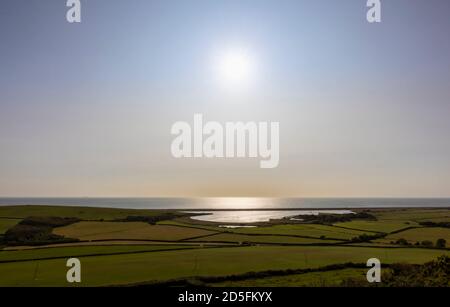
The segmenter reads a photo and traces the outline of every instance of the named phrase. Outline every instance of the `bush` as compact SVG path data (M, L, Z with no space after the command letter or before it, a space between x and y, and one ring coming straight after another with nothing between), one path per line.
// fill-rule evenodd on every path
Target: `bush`
M435 222L428 221L424 222L420 222L419 224L426 227L435 227L450 228L450 222Z
M302 219L306 223L331 225L332 224L342 222L349 222L353 220L361 220L359 219L366 220L375 221L377 220L375 216L371 214L366 211L356 213L352 214L323 214L323 213L316 215L298 215L290 218Z
M341 286L348 287L359 287L363 286L378 287L448 287L450 284L450 257L446 256L440 256L439 259L420 265L400 263L392 264L382 272L381 283L379 284L370 284L362 280L357 280L353 278L349 278L342 281Z
M124 219L118 219L115 221L122 222L144 222L153 225L160 221L171 220L176 218L180 216L175 213L163 213L163 214L152 216L128 216Z
M395 243L399 245L410 245L408 241L406 239L402 238L398 239Z
M432 247L433 245L433 243L431 241L427 240L423 241L421 243L422 246L427 247Z
M447 256L440 256L437 260L420 265L404 264L395 264L391 265L390 269L383 274L381 279L383 286L396 287L448 287L450 283L450 258Z
M441 238L442 239L438 239L436 242L436 247L439 248L445 248L446 246L446 240Z
M352 238L351 241L357 243L365 242L369 242L372 240L378 239L383 237L386 235L381 233L380 233L378 234L371 235L365 234L363 234L357 237Z
M50 227L50 228L66 226L80 221L80 219L76 218L72 218L50 217L40 216L38 217L28 217L23 220L18 224L22 225L26 225L38 227Z

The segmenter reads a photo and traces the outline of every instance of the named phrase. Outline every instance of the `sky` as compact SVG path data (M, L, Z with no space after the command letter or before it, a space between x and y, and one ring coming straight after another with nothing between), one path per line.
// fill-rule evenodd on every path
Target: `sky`
M0 4L0 196L123 196L249 196L272 197L450 197L450 17L450 2L446 0L382 0L382 23L368 23L366 19L366 0L160 0L81 0L81 23L67 23L66 18L67 7L64 0L3 0ZM201 113L206 121L267 121L280 123L280 163L275 169L259 169L259 159L175 159L169 150L172 142L171 127L177 121L193 122L194 113ZM217 74L214 62L227 50L247 50L254 67L250 81L240 86L229 86Z

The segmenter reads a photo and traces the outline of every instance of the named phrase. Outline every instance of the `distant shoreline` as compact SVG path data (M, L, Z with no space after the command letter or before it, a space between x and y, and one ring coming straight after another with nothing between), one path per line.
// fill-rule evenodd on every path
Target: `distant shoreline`
M194 208L143 208L121 207L113 207L89 205L90 206L82 205L50 204L0 204L0 207L23 207L27 206L40 207L62 207L83 208L114 209L121 210L119 209L128 210L145 210L183 211L187 212L208 211L291 211L295 210L302 211L315 211L338 210L348 209L361 211L362 210L392 210L421 209L425 210L442 209L446 209L450 210L450 205L446 206L385 206L363 207L309 207L273 208L270 207L266 208Z
M247 211L251 210L258 211L291 210L325 210L348 209L369 209L373 210L382 208L386 209L427 208L450 208L450 198L255 198L250 197L212 198L167 198L162 197L146 198L88 198L84 197L76 198L51 197L47 198L43 197L0 197L0 206L59 206L76 207L128 209L151 210L151 209L160 210L210 211L214 210L225 211Z

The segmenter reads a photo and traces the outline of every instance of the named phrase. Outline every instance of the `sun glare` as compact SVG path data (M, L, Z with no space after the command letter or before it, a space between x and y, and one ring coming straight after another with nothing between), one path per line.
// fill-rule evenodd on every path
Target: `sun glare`
M254 79L255 67L254 59L248 51L240 49L233 49L222 53L217 57L215 65L220 82L225 86L230 87L241 87L249 84Z

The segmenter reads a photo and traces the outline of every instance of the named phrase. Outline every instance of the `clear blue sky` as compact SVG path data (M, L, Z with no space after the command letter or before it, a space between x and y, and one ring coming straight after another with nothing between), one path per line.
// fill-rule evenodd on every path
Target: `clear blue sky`
M202 0L157 1L137 0L82 0L82 24L68 24L65 19L66 9L64 0L2 0L0 6L0 196L363 196L450 196L450 2L446 0L382 0L382 24L367 23L365 0L308 0ZM207 120L279 121L281 130L280 167L272 170L260 170L255 160L174 160L170 154L171 124L179 120L191 121L195 112L202 112ZM211 67L211 58L225 48L245 48L252 51L258 64L258 76L253 87L238 93L225 92L218 84Z

